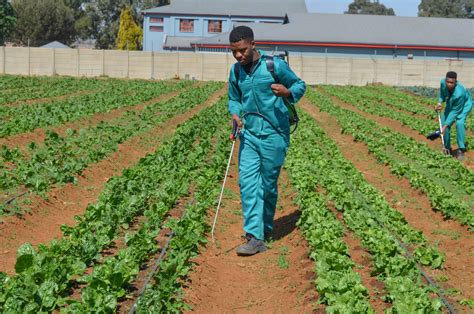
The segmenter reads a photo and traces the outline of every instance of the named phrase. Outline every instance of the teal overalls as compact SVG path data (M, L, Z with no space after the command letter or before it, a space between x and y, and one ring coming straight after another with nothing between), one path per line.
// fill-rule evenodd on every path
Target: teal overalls
M288 111L281 97L274 96L270 86L275 83L271 73L267 69L264 58L260 58L249 74L241 67L237 83L233 66L230 73L228 94L229 100L229 113L245 117L243 121L244 126L240 134L239 169L239 182L244 220L244 231L260 240L264 240L264 234L273 231L273 222L278 195L277 181L288 150L290 139L290 128ZM275 73L281 83L288 88L291 94L288 100L292 103L297 102L304 94L306 88L304 82L296 76L286 63L278 58L274 58ZM245 113L259 113L267 119L251 114L245 115ZM262 57L264 52L258 51Z
M473 104L470 92L458 81L452 93L449 93L446 84L446 79L442 79L440 84L439 101L441 103L446 101L446 108L443 117L443 126L447 126L444 136L445 146L447 149L451 149L451 143L450 134L451 126L455 121L456 125L457 139L458 148L465 149L465 126L467 115L472 109Z

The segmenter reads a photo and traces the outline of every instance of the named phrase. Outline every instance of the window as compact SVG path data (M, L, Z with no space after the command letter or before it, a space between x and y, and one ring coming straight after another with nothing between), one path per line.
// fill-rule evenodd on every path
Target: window
M150 19L150 23L163 23L163 18L159 17L161 18L151 17Z
M190 19L180 19L180 29L179 27L180 32L194 32L194 20Z
M221 33L222 31L222 20L209 20L208 23L208 33Z
M150 26L149 28L150 32L163 32L163 26Z

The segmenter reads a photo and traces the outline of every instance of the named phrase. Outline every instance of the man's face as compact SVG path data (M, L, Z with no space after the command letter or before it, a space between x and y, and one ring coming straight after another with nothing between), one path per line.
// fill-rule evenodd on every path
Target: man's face
M245 65L253 61L253 55L255 47L255 41L241 40L238 42L229 44L234 57L241 65Z
M456 83L456 79L452 78L446 78L446 85L449 91L452 92L454 90Z

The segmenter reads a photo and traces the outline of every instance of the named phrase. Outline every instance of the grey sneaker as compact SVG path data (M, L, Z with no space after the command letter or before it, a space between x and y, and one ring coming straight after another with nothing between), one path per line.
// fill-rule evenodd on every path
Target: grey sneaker
M256 239L254 236L248 234L248 235L245 236L248 242L242 245L237 248L237 255L242 256L249 256L266 251L267 249L265 244L264 241Z
M464 159L464 151L461 149L457 149L454 153L454 157L461 161L465 160Z

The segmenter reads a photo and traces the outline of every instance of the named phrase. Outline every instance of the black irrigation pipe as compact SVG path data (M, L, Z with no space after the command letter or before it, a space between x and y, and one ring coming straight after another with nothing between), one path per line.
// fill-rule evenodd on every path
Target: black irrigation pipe
M377 224L383 229L387 231L388 233L402 249L404 252L405 257L413 261L421 275L423 276L430 286L434 288L435 292L440 298L448 310L450 314L456 314L456 313L453 307L446 298L445 295L444 290L436 285L435 281L431 278L415 260L413 256L409 251L408 246L396 236L387 228L386 228L384 224L379 221L375 215L374 219Z
M164 247L163 247L159 256L156 261L154 266L152 270L148 276L142 288L141 288L135 301L129 312L129 314L133 314L136 312L138 300L142 297L146 289L146 288L153 277L156 273L166 253L170 243L176 234L173 230L167 234L168 238L166 242ZM181 214L180 221L184 218L186 214L186 210L185 209L182 215ZM193 200L187 204L191 204L195 203L195 198L193 198Z
M445 297L445 291L441 288L437 286L435 282L423 269L415 260L414 256L410 252L407 245L402 241L387 228L375 217L375 222L383 229L385 229L389 234L402 249L404 252L405 257L413 261L421 275L422 275L431 287L433 287L435 292L440 298L448 310L450 314L457 314L453 307Z
M133 314L136 312L138 300L142 297L146 289L146 288L158 269L165 254L173 237L176 235L173 231L167 235L168 239L164 247L162 248L161 253L156 261L156 262L153 268L145 282L143 286L139 292L138 296L134 303L129 312L129 314Z
M435 292L440 298L448 310L450 314L457 314L453 307L446 298L445 295L444 290L436 285L435 281L430 277L416 261L414 257L410 252L407 245L395 235L380 221L375 213L374 213L372 217L379 227L387 231L387 232L395 241L404 252L404 256L408 259L412 260L416 266L421 275L425 278L429 285L433 287Z
M30 190L28 190L18 195L12 197L6 201L4 202L4 206L8 205L16 199L21 197L28 193L30 193Z

